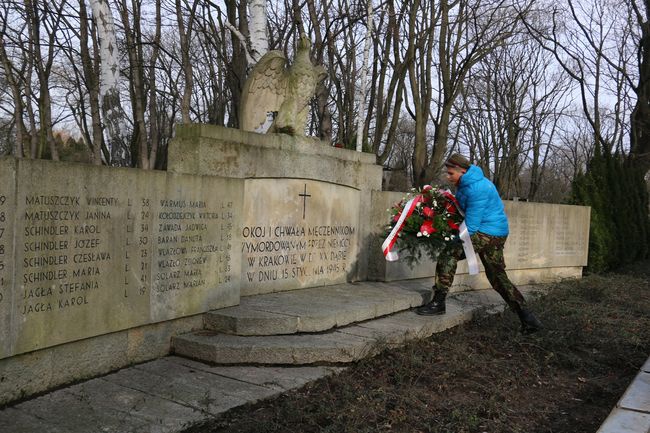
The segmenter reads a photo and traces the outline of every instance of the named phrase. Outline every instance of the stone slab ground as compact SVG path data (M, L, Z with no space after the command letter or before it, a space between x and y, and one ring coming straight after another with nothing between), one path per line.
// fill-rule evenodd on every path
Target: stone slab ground
M250 365L216 366L177 356L171 356L132 366L104 376L69 386L0 411L0 432L53 432L86 433L91 431L114 432L178 432L199 421L208 419L239 405L270 397L339 371L344 363L374 354L385 348L401 344L410 339L422 338L469 320L477 311L499 311L504 305L493 291L464 292L456 294L450 299L447 315L431 317L418 316L410 310L400 311L426 301L428 281L394 284L395 290L387 290L383 283L372 293L373 284L364 284L357 292L358 297L348 296L339 309L323 300L311 302L311 316L307 297L290 308L286 302L275 303L275 307L288 311L302 311L295 316L307 323L349 324L326 332L275 336L240 336L225 334L209 337L233 341L231 349L204 349L213 354L235 352L247 354L246 363L284 364L263 366ZM359 316L341 313L351 307L375 312L364 318L381 316L360 322L354 322ZM326 361L328 365L306 366L288 366L287 360L309 363ZM313 319L329 309L332 317L321 322ZM185 339L201 341L201 333L187 335ZM265 311L274 312L267 301ZM250 343L246 348L241 339ZM239 317L247 317L240 311Z

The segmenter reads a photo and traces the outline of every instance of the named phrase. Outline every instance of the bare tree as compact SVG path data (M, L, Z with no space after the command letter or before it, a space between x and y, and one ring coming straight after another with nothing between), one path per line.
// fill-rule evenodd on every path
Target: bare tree
M435 30L435 37L429 37L418 46L418 61L434 63L432 55L433 43L437 44L436 75L432 77L428 65L420 65L418 73L412 72L409 76L410 80L417 83L429 81L429 84L421 85L412 84L412 92L422 96L415 96L411 114L416 120L417 133L413 163L413 171L416 184L425 184L440 169L447 147L453 105L470 70L489 53L506 42L515 31L518 20L516 12L510 6L508 2L502 0L473 2L462 0L451 2L444 0L438 4L439 10L428 12L426 21L439 24L423 34L428 35ZM434 129L433 143L430 149L426 137L426 125L431 119ZM429 89L434 89L432 78L437 78L437 94L435 98ZM435 100L435 109L431 106Z
M589 124L594 138L594 144L609 152L616 150L623 151L623 137L628 129L626 125L626 108L629 104L629 88L636 92L641 88L634 85L635 71L631 64L631 54L636 45L630 43L634 29L629 26L633 21L631 13L636 5L633 1L631 8L621 8L620 3L607 0L600 0L593 2L577 2L573 0L567 0L565 9L558 5L544 5L540 11L522 16L528 30L542 47L553 54L557 62L578 87L580 104L582 112ZM639 150L633 144L634 154ZM614 100L613 108L609 101Z
M401 45L404 39L401 29L401 17L408 15L408 3L401 3L402 9L396 10L394 2L387 2L386 7L381 9L378 21L377 31L374 35L373 48L373 78L370 90L370 97L364 135L371 137L370 144L370 150L376 154L378 162L382 164L387 162L393 148L398 142L398 127L400 122L406 89L406 75L415 56L415 51L410 41L406 48ZM371 134L371 124L374 127Z
M555 65L550 55L538 49L535 43L528 38L519 35L513 37L508 44L498 48L483 59L469 75L456 108L459 129L454 138L457 144L467 147L472 157L492 178L499 191L506 197L523 196L533 200L544 175L547 160L561 114L567 108L566 96L570 88L565 77ZM526 170L528 174L528 185L521 184L521 175Z
M630 3L640 31L638 46L638 81L633 87L637 100L631 115L631 129L630 152L633 163L647 173L650 168L650 0L644 0L640 6L638 1L632 0Z
M19 56L17 52L10 57L6 47L10 37L9 32L9 22L11 18L10 2L5 2L0 7L0 63L2 66L6 82L10 88L13 99L13 116L16 138L11 152L18 158L24 157L24 150L29 149L28 134L23 118L24 109L23 96L23 86L20 77L24 76L27 63L24 50ZM27 25L23 21L22 28L16 29L15 35L22 35L22 29Z
M119 54L113 17L108 0L90 0L91 6L100 44L100 65L101 69L100 92L100 103L104 117L104 123L107 133L107 146L110 150L111 159L110 163L114 166L131 166L131 153L127 139L129 132L127 128L126 115L122 107L119 89L119 76L120 72L119 61Z

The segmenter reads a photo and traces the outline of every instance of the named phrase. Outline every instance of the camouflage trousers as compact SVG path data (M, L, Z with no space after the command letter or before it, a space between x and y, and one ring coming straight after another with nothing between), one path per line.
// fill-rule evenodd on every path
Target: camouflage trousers
M526 306L525 300L518 289L509 279L506 273L503 251L507 236L501 237L493 236L477 232L471 236L474 250L480 258L485 269L486 275L491 285L501 296L513 311L517 312ZM439 255L436 267L435 290L446 294L453 282L459 260L466 259L461 242L449 244Z

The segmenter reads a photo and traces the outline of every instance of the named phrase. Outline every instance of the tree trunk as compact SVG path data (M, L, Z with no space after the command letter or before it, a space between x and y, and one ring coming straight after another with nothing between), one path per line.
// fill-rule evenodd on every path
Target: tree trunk
M249 6L250 18L249 24L250 32L250 37L251 55L256 63L269 49L267 30L267 13L266 0L250 0Z
M100 42L101 75L100 86L100 103L104 117L104 124L107 134L106 140L107 146L110 150L111 165L125 167L131 165L131 153L127 140L128 132L126 122L126 115L122 107L119 91L119 62L113 17L107 0L89 0L95 21Z
M332 116L328 106L329 92L329 86L325 84L327 80L322 80L317 86L315 94L316 106L316 113L318 120L318 134L320 139L329 143L332 139ZM328 33L326 42L323 39L320 26L320 20L313 0L307 0L307 5L312 23L315 36L315 40L313 46L314 60L316 64L323 64L325 50L333 39L332 35ZM326 30L330 28L330 19L327 10L327 0L320 3L325 10L322 16ZM328 74L332 75L332 65L329 65Z
M637 10L637 15L641 31L641 38L639 42L639 78L638 85L634 88L637 98L636 104L631 115L631 136L630 157L632 164L646 173L650 170L650 21L649 17L650 13L650 0L644 0L645 14Z
M153 49L149 66L149 102L150 136L149 134L150 149L148 161L148 166L142 168L150 169L154 169L155 167L160 145L159 117L157 95L156 72L156 65L160 51L161 29L161 0L156 0L155 5L156 14L155 23L155 31L153 43Z
M360 153L363 149L363 144L364 138L363 134L365 123L365 118L364 114L366 107L367 84L368 78L368 67L370 46L373 35L373 4L371 0L368 0L367 8L367 31L364 45L363 58L361 73L360 94L359 99L357 121L356 146L356 151Z
M14 122L16 129L16 139L12 151L13 155L17 158L23 158L24 154L24 150L27 146L28 142L26 140L27 136L27 132L23 117L24 108L19 84L15 76L13 65L7 56L4 39L0 39L0 58L7 82L11 90L14 100Z
M86 9L85 0L80 0L80 53L85 82L89 97L90 110L92 126L92 141L89 145L91 152L91 159L94 165L102 165L102 160L101 153L103 138L101 123L99 96L99 78L96 70L93 66L93 59L91 56L89 46L89 37L90 31L88 23L88 14Z
M32 54L39 82L39 94L38 98L39 112L39 134L37 156L42 157L45 147L50 147L51 160L59 160L58 153L53 136L52 127L52 116L51 97L49 89L49 77L53 60L53 50L55 34L58 29L58 19L53 28L49 28L49 51L47 61L44 61L41 49L43 45L41 39L41 19L38 5L29 0L25 0L28 28L33 44Z
M184 87L181 105L182 122L185 124L191 123L190 114L191 102L191 98L193 90L193 70L190 58L190 49L192 34L193 23L196 9L198 2L194 1L189 13L186 26L183 15L181 1L176 0L176 11L180 42L182 65L184 76Z

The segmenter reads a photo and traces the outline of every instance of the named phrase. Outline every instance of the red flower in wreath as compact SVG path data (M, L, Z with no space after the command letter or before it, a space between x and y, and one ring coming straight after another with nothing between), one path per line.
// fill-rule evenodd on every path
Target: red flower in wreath
M429 220L427 220L421 225L420 230L420 232L425 236L431 235L431 234L436 232L437 231L433 226L433 221Z
M435 214L434 210L432 208L425 206L422 210L424 216L428 218L433 218Z
M459 228L459 225L455 223L455 222L451 220L447 220L447 223L451 229L456 230L460 229Z
M448 213L452 214L456 214L457 212L456 206L450 201L449 201L445 204L445 208Z
M393 220L395 222L397 222L400 218L401 216L401 212L397 213L399 214L394 215Z

